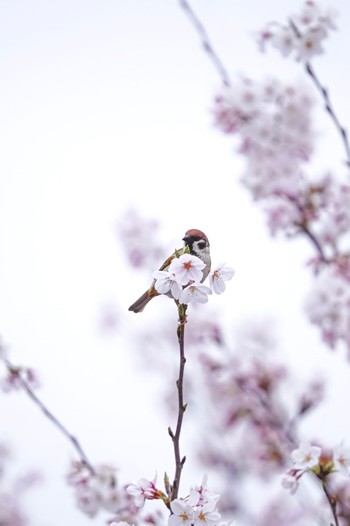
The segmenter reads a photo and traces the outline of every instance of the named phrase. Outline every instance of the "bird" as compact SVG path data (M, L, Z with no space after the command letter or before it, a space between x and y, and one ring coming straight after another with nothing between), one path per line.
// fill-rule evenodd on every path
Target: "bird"
M211 266L210 247L209 241L206 235L200 229L188 229L183 238L184 244L182 248L176 251L166 259L159 269L159 270L163 271L168 269L171 262L174 258L180 256L189 250L189 253L201 259L205 265L204 269L202 270L203 274L202 282L206 279L210 271ZM142 312L143 310L150 300L159 295L159 294L155 288L155 284L156 280L153 280L151 286L130 306L128 310L137 313Z

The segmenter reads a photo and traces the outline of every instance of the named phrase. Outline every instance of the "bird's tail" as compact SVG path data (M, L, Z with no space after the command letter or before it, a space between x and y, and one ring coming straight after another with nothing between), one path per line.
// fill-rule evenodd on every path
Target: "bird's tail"
M149 290L148 290L130 306L128 310L136 313L141 312L142 312L145 307L152 298L158 295L158 292L153 288Z

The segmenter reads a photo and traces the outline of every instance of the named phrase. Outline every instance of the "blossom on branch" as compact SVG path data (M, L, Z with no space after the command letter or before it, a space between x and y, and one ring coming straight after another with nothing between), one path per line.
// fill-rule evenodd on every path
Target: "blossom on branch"
M191 489L189 497L185 499L179 498L173 500L170 504L172 513L168 520L168 526L207 526L205 525L218 526L221 524L221 515L217 508L217 503L220 497L220 496L210 492L207 487L207 475L204 475L202 484Z
M182 289L178 282L174 273L166 271L156 271L151 275L156 279L155 286L156 290L161 294L167 294L169 291L174 299L179 299Z
M350 292L349 279L341 275L334 267L328 266L321 271L315 278L313 285L305 302L306 311L311 323L315 324L320 328L323 341L333 349L339 341L343 341L346 345L350 355Z
M143 507L145 500L164 499L166 498L166 495L160 490L155 487L156 477L151 481L145 478L140 479L137 484L130 484L127 488L127 492L134 497L135 504L139 507Z
M124 509L124 515L133 516L133 511L125 496L125 490L119 486L116 474L116 468L109 465L99 465L95 467L93 472L84 462L73 462L67 475L67 483L75 489L75 495L78 508L89 517L94 517L102 510L109 511L115 513L121 508Z
M297 469L303 469L312 468L316 466L319 462L320 457L321 453L321 448L318 446L314 446L307 442L302 442L298 448L292 451L291 457L294 464Z
M294 55L297 61L307 62L315 56L324 52L322 44L329 34L329 30L334 30L336 27L335 23L336 13L331 10L323 10L319 4L312 0L306 0L300 12L292 15L286 23L282 24L275 22L268 23L257 35L257 39L258 45L261 51L265 51L268 42L284 56Z
M221 294L226 288L225 281L231 280L235 272L233 268L227 267L224 263L220 263L215 269L215 270L210 273L209 277L209 281L211 289L217 294Z
M343 443L336 445L333 449L333 457L334 469L347 476L349 476L350 472L350 447L345 447Z
M181 285L187 285L190 281L196 282L200 282L204 276L202 271L205 267L205 263L199 258L190 254L182 254L179 258L175 257L172 261L169 267L169 273L173 273L177 282Z
M170 505L172 513L168 520L168 526L192 526L193 523L194 511L191 505L182 499L174 499Z
M225 281L231 280L234 274L234 270L224 264L220 264L210 273L209 278L210 288L202 284L203 276L203 271L205 264L201 259L191 254L186 253L178 257L174 257L169 266L168 270L162 271L154 271L152 275L155 280L154 287L158 293L163 294L170 295L181 304L188 304L192 302L200 303L204 303L208 302L208 295L211 295L213 290L217 294L221 294L226 288Z
M179 302L182 304L188 304L192 302L200 303L204 303L208 302L208 295L213 294L210 288L206 286L199 283L192 283L183 289L179 298Z
M8 392L16 390L20 390L26 384L29 388L34 390L38 388L40 384L37 373L34 369L20 366L16 367L9 366L7 369L7 374L4 378L0 380L0 386L4 392Z

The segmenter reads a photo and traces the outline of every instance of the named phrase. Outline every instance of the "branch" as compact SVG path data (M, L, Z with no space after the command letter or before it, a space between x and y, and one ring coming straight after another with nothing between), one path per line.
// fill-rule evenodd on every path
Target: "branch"
M327 499L330 505L334 520L335 521L334 526L339 526L339 523L337 515L336 510L337 499L336 496L330 494L326 486L326 484L324 480L322 482L322 486Z
M172 501L177 498L180 484L180 480L183 467L186 460L186 457L181 458L180 449L180 437L184 415L186 408L184 401L183 387L184 381L184 373L186 360L184 352L184 338L186 318L186 313L187 305L178 305L179 315L179 323L177 329L177 334L178 338L180 355L179 372L178 379L176 383L178 395L178 413L175 434L173 432L170 427L168 430L173 442L175 461L175 474L171 492L170 500Z
M95 471L92 465L88 459L77 438L71 434L69 432L66 428L49 410L34 392L27 381L23 379L20 368L12 365L8 359L2 358L10 374L16 376L16 379L21 388L25 391L27 395L42 412L59 430L71 443L78 454L81 461L94 476Z
M349 168L350 166L350 148L346 129L342 126L335 112L332 104L330 98L328 91L324 85L321 82L317 76L310 62L305 62L305 68L306 72L310 77L319 93L320 93L324 101L326 111L327 111L331 118L337 130L340 134L342 139L346 155L346 163ZM292 29L298 38L300 38L302 34L296 24L290 19L290 25Z
M231 85L230 79L226 69L223 64L219 57L215 51L210 41L208 34L203 25L195 13L186 0L179 0L179 4L188 17L190 21L193 25L200 38L203 47L206 52L213 63L220 76L222 80L224 85L228 87Z
M314 246L319 255L320 259L323 263L329 263L329 261L326 256L320 242L316 236L311 231L307 225L301 225L300 227L302 231Z
M343 143L346 155L346 163L349 168L350 166L350 149L347 132L345 128L341 124L333 108L329 95L328 90L324 87L315 73L314 69L310 63L306 63L305 66L306 71L312 80L317 89L323 98L326 110L330 116L333 122L341 136Z

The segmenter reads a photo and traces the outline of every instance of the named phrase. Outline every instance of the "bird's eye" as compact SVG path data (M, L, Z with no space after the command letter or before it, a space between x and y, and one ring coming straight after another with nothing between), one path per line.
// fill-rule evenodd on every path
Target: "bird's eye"
M206 245L205 241L199 241L197 245L199 249L204 249Z

